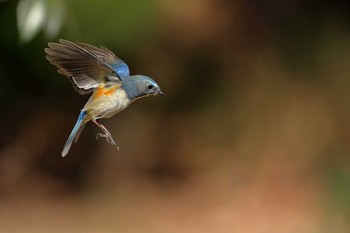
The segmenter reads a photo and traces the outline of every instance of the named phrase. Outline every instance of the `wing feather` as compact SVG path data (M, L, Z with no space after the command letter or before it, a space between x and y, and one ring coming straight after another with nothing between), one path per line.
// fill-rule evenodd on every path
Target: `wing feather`
M46 58L50 61L50 63L58 67L58 73L65 75L70 79L75 89L81 94L89 94L101 83L105 82L107 79L117 83L121 82L124 77L129 75L129 69L127 65L112 52L105 48L98 48L94 46L82 43L74 43L60 38L59 43L49 43L49 48L44 49L47 54Z

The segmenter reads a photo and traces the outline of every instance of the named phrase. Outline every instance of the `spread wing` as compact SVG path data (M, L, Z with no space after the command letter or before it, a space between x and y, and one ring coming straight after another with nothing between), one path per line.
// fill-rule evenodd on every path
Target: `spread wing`
M66 75L71 81L75 89L81 94L89 94L101 83L109 81L120 83L124 77L129 76L129 67L111 51L104 47L97 48L97 47L91 45L80 43L74 43L60 38L59 43L49 43L49 48L44 49L47 54L46 58L50 61L50 63L58 67L58 73Z

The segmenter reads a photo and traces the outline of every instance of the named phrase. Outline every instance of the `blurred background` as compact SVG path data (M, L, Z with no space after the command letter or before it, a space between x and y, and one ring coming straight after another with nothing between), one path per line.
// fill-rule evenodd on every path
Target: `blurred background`
M251 1L237 0L141 0L137 1L55 0L0 0L0 101L1 105L0 164L0 232L234 232L238 233L275 232L281 233L308 232L349 232L350 224L350 4L344 1L286 0L282 1L260 0ZM66 77L57 74L56 69L45 58L44 47L60 38L108 47L129 65L132 74L144 74L155 79L168 96L142 99L112 118L102 121L111 132L120 147L118 151L103 139L95 140L99 129L90 123L66 158L61 158L60 153L81 109L89 97L77 95Z

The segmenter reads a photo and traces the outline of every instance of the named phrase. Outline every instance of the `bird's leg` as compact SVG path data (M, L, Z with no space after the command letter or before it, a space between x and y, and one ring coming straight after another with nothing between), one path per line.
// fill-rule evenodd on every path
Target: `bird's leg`
M111 134L102 124L97 121L97 119L93 119L92 121L104 132L104 134L100 133L96 134L98 140L98 137L105 137L108 142L112 145L116 146L119 151L119 148L115 141L114 140Z

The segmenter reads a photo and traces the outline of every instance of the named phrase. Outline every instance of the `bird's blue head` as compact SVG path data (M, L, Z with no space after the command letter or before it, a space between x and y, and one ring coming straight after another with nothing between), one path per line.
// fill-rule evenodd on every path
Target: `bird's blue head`
M154 80L149 77L142 75L133 75L135 76L130 76L123 78L122 84L122 88L124 89L130 100L134 100L140 98L149 96L154 95L160 95L164 96L164 94L161 90L159 86Z

